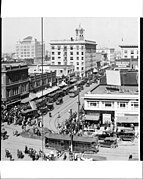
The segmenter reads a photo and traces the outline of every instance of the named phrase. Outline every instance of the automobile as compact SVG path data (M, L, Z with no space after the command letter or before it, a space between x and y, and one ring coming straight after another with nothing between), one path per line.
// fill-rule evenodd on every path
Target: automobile
M63 99L64 98L60 97L56 100L56 104L58 105L62 103L63 103Z
M84 135L91 135L95 134L96 130L95 132L95 129L91 128L92 129L84 129L83 132Z
M113 135L114 134L110 131L102 131L102 133L99 133L95 135L99 137L98 138L99 140L103 140L107 137L112 137Z
M106 137L103 141L99 141L99 146L102 147L108 147L106 148L110 147L108 148L114 148L118 147L117 141L117 137Z
M89 87L90 86L90 82L89 81L86 83L86 87Z
M135 131L126 130L122 132L123 133L118 134L118 137L121 139L119 140L125 141L129 141L133 142L135 138Z

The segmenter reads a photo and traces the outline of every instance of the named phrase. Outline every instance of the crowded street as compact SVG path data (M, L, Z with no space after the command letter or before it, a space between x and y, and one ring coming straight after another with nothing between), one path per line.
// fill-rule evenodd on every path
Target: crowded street
M18 133L22 132L22 130L20 126L12 124L9 125L8 126L6 122L1 125L5 128L9 137L5 140L2 140L1 144L2 144L1 156L2 160L9 160L9 158L5 156L5 151L8 150L12 155L12 160L24 160L22 161L32 160L28 155L24 153L25 147L26 146L33 149L38 153L42 151L47 155L53 155L57 156L57 151L52 149L49 149L45 148L44 139L38 139L28 138L18 135L20 136L14 136L13 133L15 130L19 132ZM59 124L60 126L64 125L64 122L69 119L70 115L69 111L71 108L73 112L77 111L78 105L78 96L71 98L67 95L63 97L63 104L59 105L54 104L54 108L51 112L52 117L49 117L49 113L46 113L48 114L42 116L43 122L43 126L51 131L55 133L59 133L59 127L58 129ZM85 155L83 160L90 160L90 158L99 157L104 158L104 160L127 160L131 152L133 156L133 158L137 159L139 158L138 153L138 140L136 137L133 142L125 141L118 141L118 147L116 148L104 148L100 147L98 153L96 154ZM83 103L83 99L82 98L84 94L99 84L95 83L94 83L89 87L84 86L84 91L83 89L80 93L80 104L82 107ZM69 153L65 150L61 155L61 156L55 158L55 160L69 160ZM17 150L21 150L25 157L21 158L17 157ZM44 160L42 159L44 158L40 157L36 160ZM67 155L66 159L64 159L64 155Z

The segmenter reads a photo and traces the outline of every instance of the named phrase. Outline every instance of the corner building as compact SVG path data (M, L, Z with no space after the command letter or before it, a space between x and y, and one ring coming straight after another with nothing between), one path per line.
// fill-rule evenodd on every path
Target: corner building
M51 48L51 65L73 65L74 67L75 75L77 76L84 77L84 76L88 77L93 71L97 66L96 57L96 45L97 45L95 41L91 41L87 40L84 39L84 29L79 26L80 27L75 30L76 32L76 37L75 39L71 38L71 40L53 40L50 42Z
M9 64L5 64L7 63L3 64L2 63L1 70L1 85L2 89L1 94L1 100L7 104L8 105L12 105L18 103L20 103L21 99L22 99L28 96L29 94L29 81L28 70L28 66L24 64L15 63Z

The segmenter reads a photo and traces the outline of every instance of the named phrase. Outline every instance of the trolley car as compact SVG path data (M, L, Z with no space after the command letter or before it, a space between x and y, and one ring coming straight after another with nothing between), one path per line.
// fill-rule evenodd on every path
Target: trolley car
M72 144L73 152L88 152L97 153L99 151L98 138L96 137L89 137L77 136L73 136ZM71 145L71 136L67 135L56 134L50 133L52 134L46 134L45 137L45 147L51 148L62 151L65 150L63 151L69 150L69 149Z

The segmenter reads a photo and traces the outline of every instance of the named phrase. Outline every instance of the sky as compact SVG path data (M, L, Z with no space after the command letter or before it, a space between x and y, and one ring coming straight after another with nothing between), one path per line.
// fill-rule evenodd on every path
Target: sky
M75 38L75 29L81 25L85 30L85 36L84 34L86 40L93 40L98 44L97 48L104 47L113 47L118 50L121 43L134 45L138 44L138 17L62 17L44 17L44 39L46 47L46 50L49 50L49 46L50 40L57 40L70 39L71 37ZM2 52L4 53L15 52L16 42L23 39L28 36L31 36L41 42L41 18L35 17L11 17L9 18L2 18ZM122 41L123 38L123 43Z

